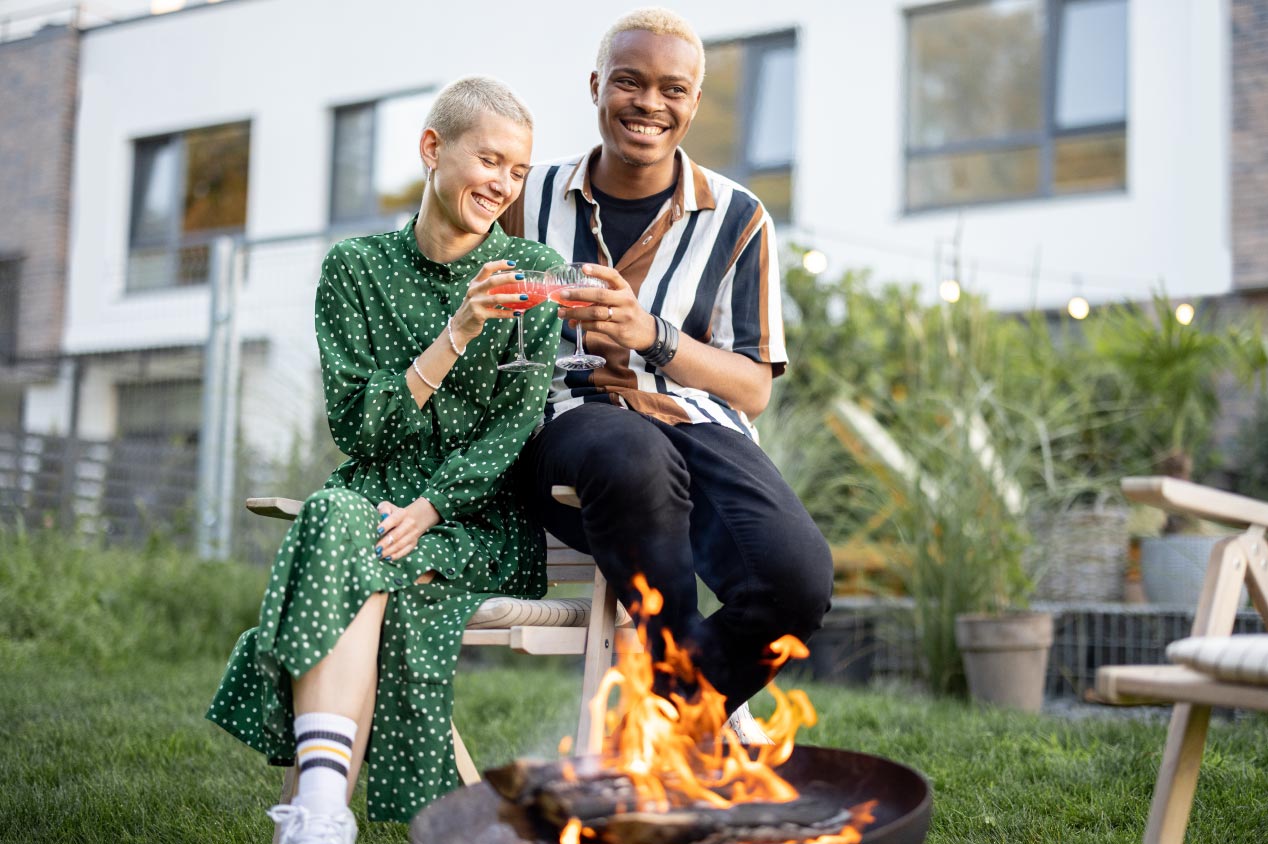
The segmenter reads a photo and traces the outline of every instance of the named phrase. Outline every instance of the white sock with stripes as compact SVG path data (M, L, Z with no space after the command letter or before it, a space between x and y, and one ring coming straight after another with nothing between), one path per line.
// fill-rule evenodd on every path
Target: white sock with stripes
M326 814L334 813L347 806L348 776L353 744L356 738L357 724L352 719L332 713L307 713L295 716L294 727L297 745L296 763L299 767L299 782L293 804L303 806L313 813Z

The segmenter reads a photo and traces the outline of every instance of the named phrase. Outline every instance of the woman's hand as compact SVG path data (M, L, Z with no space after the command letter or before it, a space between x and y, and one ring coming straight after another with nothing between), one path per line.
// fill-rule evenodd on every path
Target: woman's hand
M519 294L490 295L488 290L515 279L514 270L515 262L507 260L486 263L470 284L464 300L452 319L452 330L457 344L464 349L469 342L481 333L486 320L492 318L500 319L513 318L518 310L515 305L526 302L529 297Z
M441 521L440 515L429 500L420 498L404 508L387 501L381 502L377 508L380 514L380 523L378 527L380 537L375 550L384 560L399 560L414 550L420 537L429 529ZM432 579L434 572L427 572L416 582L425 583Z
M648 348L656 341L657 331L654 317L643 308L629 284L617 270L597 264L589 264L583 269L586 275L602 280L608 285L608 289L594 288L563 289L561 296L593 303L591 306L566 309L560 307L559 316L573 322L579 321L586 332L595 332L605 335L624 348L635 350Z

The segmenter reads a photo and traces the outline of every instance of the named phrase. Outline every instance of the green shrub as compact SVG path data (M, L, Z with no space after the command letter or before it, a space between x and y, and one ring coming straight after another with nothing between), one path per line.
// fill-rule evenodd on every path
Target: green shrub
M203 655L227 655L238 634L255 624L267 574L264 569L235 562L206 562L161 541L136 549L91 544L54 530L31 533L4 529L0 536L0 660L25 653L56 656L91 665L106 665L140 657L171 661Z

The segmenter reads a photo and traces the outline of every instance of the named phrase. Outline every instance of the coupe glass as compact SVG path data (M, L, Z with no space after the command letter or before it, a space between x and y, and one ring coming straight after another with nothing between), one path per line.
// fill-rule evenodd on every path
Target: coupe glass
M562 307L569 308L588 306L594 303L577 298L564 298L560 295L564 290L607 289L606 283L583 272L584 263L572 263L553 267L546 271L550 293L550 299ZM574 354L559 358L555 364L564 370L593 370L604 366L607 362L603 357L586 353L584 346L584 331L579 321L576 327L576 348Z
M523 312L546 301L551 290L546 273L541 271L523 270L498 274L506 276L508 280L490 289L489 293L493 295L504 295L508 294L525 295L528 299L519 303L498 305L503 309L514 309L520 312L516 317L518 346L518 354L517 359L498 365L498 370L516 372L546 367L546 364L528 359L525 354L523 327Z

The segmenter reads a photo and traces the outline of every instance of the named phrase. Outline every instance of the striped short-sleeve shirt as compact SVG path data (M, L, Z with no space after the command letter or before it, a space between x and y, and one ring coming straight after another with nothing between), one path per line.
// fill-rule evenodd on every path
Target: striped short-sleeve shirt
M679 177L674 192L642 235L615 264L646 310L665 319L698 341L772 365L774 376L782 373L787 360L781 312L781 290L773 221L760 201L741 185L694 163L679 149ZM595 371L555 371L545 415L547 421L587 401L611 402L673 424L714 422L755 438L755 431L744 413L705 391L680 384L632 351L621 347L596 332L586 335L586 350L605 357L607 365ZM590 187L590 162L602 149L598 147L582 156L532 167L521 195L500 221L508 233L548 244L568 260L613 265L603 238L602 213ZM560 353L571 354L575 347L575 331L565 326Z

